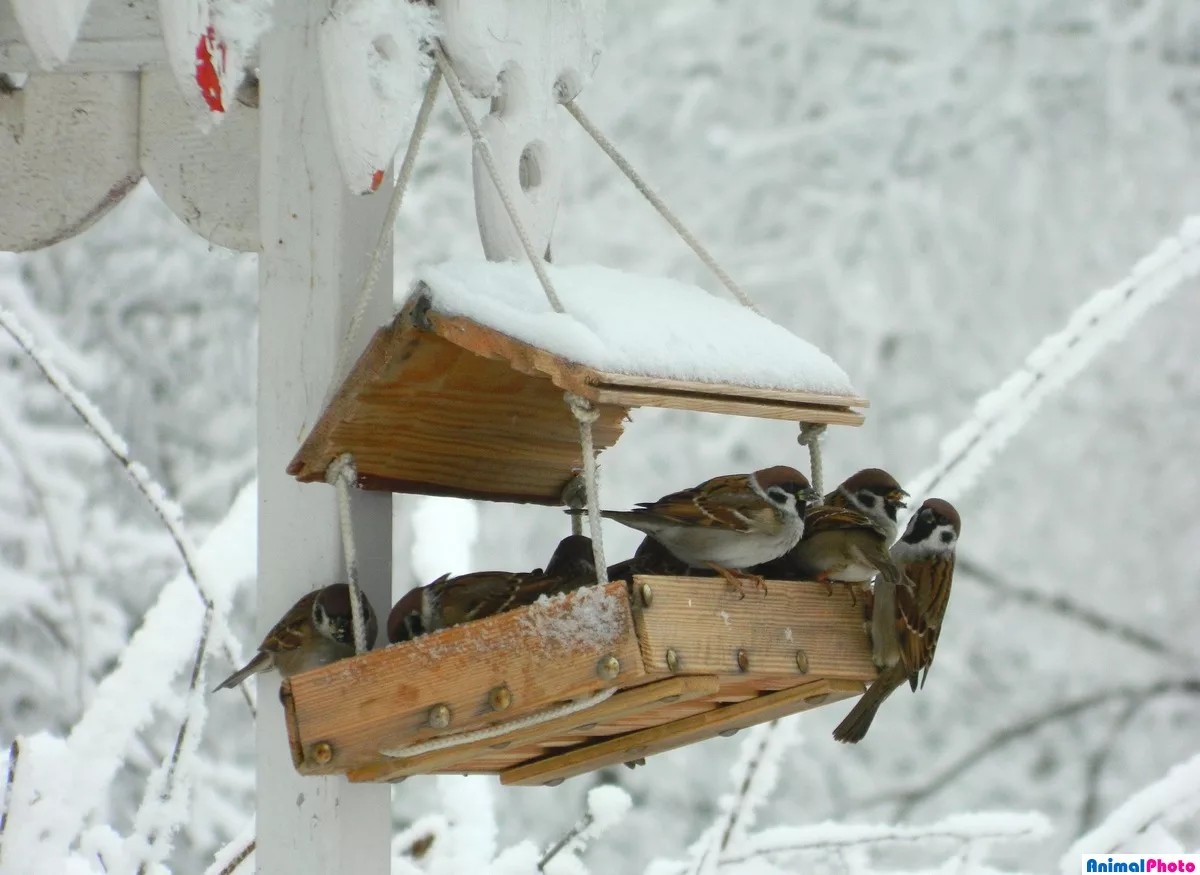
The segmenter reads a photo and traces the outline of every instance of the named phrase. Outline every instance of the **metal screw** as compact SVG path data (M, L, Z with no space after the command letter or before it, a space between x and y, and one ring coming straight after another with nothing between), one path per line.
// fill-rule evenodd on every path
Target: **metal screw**
M597 666L597 670L600 676L607 680L615 680L620 671L620 662L614 655L609 655L600 659Z
M502 711L506 709L511 705L512 697L508 688L503 684L493 688L489 693L489 700L491 707L494 711Z
M596 728L598 724L595 722L591 722L575 727L579 731L588 731Z
M327 742L318 742L312 746L311 753L312 758L318 765L325 765L331 762L333 755L333 749L331 744Z
M492 749L501 750L508 748L512 742L507 741L503 741L490 746Z
M798 650L795 658L797 667L802 674L807 674L809 670L809 660L806 653L802 650Z
M666 664L668 669L672 672L677 672L679 667L678 662L678 655L674 649L668 648L666 651Z
M734 728L730 729L723 730L718 733L721 737L731 737L738 733L741 730Z
M430 727L436 729L445 729L450 725L451 719L451 713L449 707L444 704L439 704L430 708L427 721Z
M646 583L643 583L640 588L642 603L645 608L651 608L653 601L653 591L650 585Z
M804 700L807 705L816 706L825 702L828 697L829 693L824 693L808 697Z
M744 673L749 671L749 660L748 655L744 649L739 648L736 653L736 659L739 670Z
M660 703L667 704L673 703L679 701L681 697L680 693L664 697L660 699Z
M558 778L549 781L545 783L545 786L551 787L555 787L563 783L564 779L562 778Z

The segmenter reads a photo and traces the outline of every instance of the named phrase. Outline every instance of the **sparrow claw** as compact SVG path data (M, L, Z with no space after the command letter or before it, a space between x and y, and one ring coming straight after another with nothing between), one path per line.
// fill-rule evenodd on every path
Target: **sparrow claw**
M823 571L817 574L814 578L815 581L822 583L825 585L827 592L827 597L832 597L834 589L832 584L828 578L828 572Z
M741 600L745 598L745 584L750 584L762 590L764 596L768 593L764 578L759 575L722 567L711 563L705 563L727 581L728 584Z

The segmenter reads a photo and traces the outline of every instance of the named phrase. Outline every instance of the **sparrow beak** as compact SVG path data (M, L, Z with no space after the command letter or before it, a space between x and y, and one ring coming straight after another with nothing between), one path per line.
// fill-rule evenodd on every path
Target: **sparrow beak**
M906 508L907 504L906 499L910 496L904 489L896 489L889 492L886 497L887 502L892 505L902 508Z

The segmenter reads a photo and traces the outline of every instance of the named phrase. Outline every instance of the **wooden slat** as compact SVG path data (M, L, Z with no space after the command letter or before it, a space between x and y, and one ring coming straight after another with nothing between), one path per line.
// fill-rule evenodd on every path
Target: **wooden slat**
M739 729L859 694L864 690L862 682L830 679L813 681L790 689L764 695L757 698L665 724L598 742L508 769L501 774L501 783L505 785L540 785L711 738L723 731Z
M669 673L667 649L675 650L678 672L738 677L755 683L759 677L804 679L796 658L802 650L807 660L807 677L873 681L877 673L870 657L869 639L863 625L863 605L853 606L841 586L828 596L824 585L808 582L767 581L767 595L747 585L745 598L740 599L720 579L654 576L636 576L633 591L649 584L652 592L652 605L646 609L641 598L634 599L634 612L644 664L648 673ZM741 672L737 659L738 650L745 650L749 672Z
M779 401L795 404L805 404L835 407L869 407L868 399L857 396L829 395L813 392L738 386L733 384L692 381L611 372L593 371L586 377L590 383L599 387L630 387L646 389L662 389L670 391L717 395L730 395L743 398Z
M665 389L643 391L630 388L599 386L591 394L592 400L602 404L611 404L630 408L639 407L653 407L793 421L859 426L865 419L864 414L845 408L765 400L744 400L729 396L670 391Z
M558 702L591 694L610 685L629 686L645 680L624 582L611 582L602 594L591 587L545 605L535 605L443 631L292 677L281 686L290 741L298 770L305 774L329 774L361 768L380 760L380 750L410 745L429 738L517 718ZM594 629L599 598L612 622L608 641L578 634L588 624ZM435 731L426 724L430 707L446 703L453 717L450 728ZM490 689L504 683L511 693L512 705L503 712L493 712L487 702ZM621 669L615 681L603 680L597 673L598 660L607 655L617 656ZM330 745L334 756L326 763L317 763L313 747L322 742Z
M490 739L427 753L406 759L384 759L350 772L347 777L353 782L390 781L400 777L460 766L468 773L476 772L471 761L476 757L495 753L495 745L503 743L512 748L520 748L539 741L543 744L574 745L587 736L578 734L581 726L639 714L660 704L664 698L678 697L677 701L681 702L716 693L720 684L715 677L671 678L623 691L589 709Z

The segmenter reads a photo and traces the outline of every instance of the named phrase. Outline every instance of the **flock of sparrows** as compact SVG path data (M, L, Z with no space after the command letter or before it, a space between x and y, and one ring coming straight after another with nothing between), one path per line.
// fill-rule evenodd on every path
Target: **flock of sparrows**
M609 567L609 579L632 579L633 574L691 574L703 568L722 576L743 598L746 584L764 588L764 579L823 582L832 594L834 582L846 584L856 601L861 596L867 609L873 659L881 673L833 733L836 740L853 743L863 739L881 703L907 680L914 691L924 684L936 647L951 588L961 518L953 506L933 497L922 504L897 542L898 517L908 495L891 475L876 467L859 471L822 498L800 471L780 465L748 474L720 476L627 511L604 511L601 515L647 534L634 557ZM522 573L489 571L442 578L406 593L392 608L386 625L391 644L495 614L597 582L590 539L574 534L561 541L545 568ZM233 687L255 673L275 669L286 677L354 654L349 587L335 583L302 597L267 635L254 658L215 689ZM376 638L378 619L364 595L361 603L369 643Z

